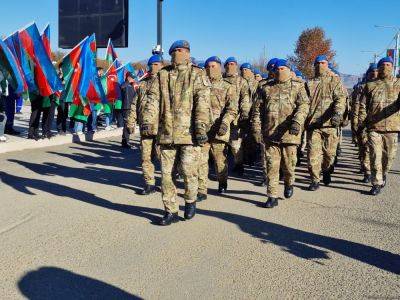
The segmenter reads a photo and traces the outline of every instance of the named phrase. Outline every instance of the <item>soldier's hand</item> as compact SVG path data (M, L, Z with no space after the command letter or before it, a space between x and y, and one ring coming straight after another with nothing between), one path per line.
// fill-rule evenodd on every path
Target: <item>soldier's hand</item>
M143 124L141 127L141 135L145 137L151 136L152 125L148 124Z
M208 137L206 133L202 133L198 132L200 133L196 133L196 140L198 144L199 145L201 146L207 143L208 139Z
M221 123L220 127L217 134L219 136L223 136L227 134L228 130L228 125L225 123Z
M331 118L331 125L335 127L339 127L341 125L342 121L342 115L338 113L334 113L332 117Z
M130 134L134 134L135 132L135 126L131 126L133 127L128 127L127 129L129 133Z
M291 126L289 130L289 133L292 135L298 135L300 133L301 129L301 128L300 124L296 122L292 122Z

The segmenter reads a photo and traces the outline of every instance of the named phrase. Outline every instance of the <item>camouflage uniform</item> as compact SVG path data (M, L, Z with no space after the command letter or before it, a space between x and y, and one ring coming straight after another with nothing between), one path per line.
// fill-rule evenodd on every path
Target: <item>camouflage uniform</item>
M364 91L360 100L359 117L358 127L360 132L365 127L368 135L368 142L370 153L370 157L372 181L372 185L384 185L383 177L390 171L397 149L397 140L400 129L400 97L400 79L391 77L387 79L378 79L366 84Z
M221 77L216 79L211 79L210 108L210 122L211 126L209 132L208 131L209 142L201 147L201 155L199 169L199 193L203 194L207 194L208 177L209 167L208 163L210 149L215 163L215 169L217 176L218 183L226 183L228 178L228 164L225 151L226 145L229 141L230 133L229 127L231 123L237 116L237 95L235 90L235 86L230 83ZM228 125L228 130L226 134L222 136L217 135L222 123Z
M370 154L368 144L368 134L365 128L360 132L357 131L358 127L360 103L360 100L364 91L366 85L365 83L357 86L353 91L352 95L351 122L352 132L354 132L359 150L359 158L361 166L361 171L367 175L371 175L370 160Z
M334 114L338 114L343 116L346 108L346 95L344 92L344 88L339 78L326 72L325 74L316 77L306 82L310 97L310 111L306 121L308 157L308 166L312 182L320 183L320 179L321 167L323 172L328 172L332 169L335 159L338 142L338 129L331 124L331 119Z
M293 122L298 123L303 128L305 119L309 111L309 100L303 83L290 79L284 82L271 81L264 85L259 91L258 105L254 106L254 113L252 117L253 132L257 135L262 135L265 143L265 153L267 165L267 191L268 197L277 197L277 190L279 182L279 172L281 161L284 175L284 182L286 186L290 186L294 185L297 147L301 141L301 131L296 135L290 135L289 130Z
M242 77L238 75L227 75L225 78L227 81L235 86L235 88L238 100L238 115L236 119L232 122L230 132L230 141L229 141L236 166L239 166L243 164L243 153L242 142L244 137L245 131L240 125L239 121L245 122L249 117L251 105L250 95L249 90L249 86L246 80Z
M210 93L209 89L210 83L203 70L190 63L176 66L172 65L161 69L156 80L149 91L147 97L148 98L143 115L143 123L158 129L157 141L160 146L161 153L162 197L166 212L177 213L180 206L176 198L177 194L173 178L174 165L180 162L185 188L184 196L186 203L194 203L197 197L198 187L198 161L200 150L195 141L195 134L200 131L206 132L209 124L209 99Z
M147 100L147 94L150 89L157 79L157 75L151 75L141 80L137 91L131 105L130 113L127 120L127 127L131 129L131 130L135 128L137 122L140 128L143 123L143 115ZM155 184L155 168L152 159L153 154L155 151L159 159L159 150L156 144L157 127L153 127L154 130L150 136L143 136L141 133L141 151L142 169L144 180L147 185L154 186ZM155 110L156 118L158 118L159 111Z

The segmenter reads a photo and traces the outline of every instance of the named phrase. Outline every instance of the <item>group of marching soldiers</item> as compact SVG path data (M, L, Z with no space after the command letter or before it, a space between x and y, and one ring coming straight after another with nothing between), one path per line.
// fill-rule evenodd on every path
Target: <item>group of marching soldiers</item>
M318 55L314 62L315 77L305 81L299 71L293 70L286 59L271 59L267 65L268 75L265 79L246 62L240 66L234 57L230 57L223 63L217 55L206 59L204 67L193 63L190 58L190 44L186 41L180 40L173 43L170 48L171 64L164 67L161 56L154 55L148 60L149 73L140 83L127 120L127 128L133 134L137 123L140 129L142 166L145 185L142 193L146 195L156 192L154 158L159 157L161 164L161 189L165 212L159 225L168 225L178 221L179 202L177 198L176 181L178 176L183 177L185 206L184 217L188 220L195 216L197 202L206 200L208 181L210 153L214 164L219 193L226 193L228 189L228 149L232 153L234 164L233 171L244 177L243 164L253 149L260 149L264 178L263 183L267 188L267 200L264 207L272 208L278 205L278 188L280 176L284 183L284 198L291 198L294 192L295 170L305 140L310 180L309 191L319 189L321 177L324 184L330 185L342 129L350 119L355 141L358 146L361 164L365 182L372 181L371 195L377 195L386 182L386 175L392 163L397 146L397 135L400 130L399 96L400 81L392 76L393 61L387 57L368 70L366 82L355 86L351 100L337 72L331 68L326 55Z

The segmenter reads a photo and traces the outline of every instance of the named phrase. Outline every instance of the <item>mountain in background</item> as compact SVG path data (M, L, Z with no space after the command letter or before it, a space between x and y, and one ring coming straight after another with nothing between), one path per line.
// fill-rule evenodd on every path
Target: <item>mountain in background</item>
M360 76L345 74L340 73L340 76L342 80L345 87L349 89L353 88L354 85L358 83L358 82L361 78Z

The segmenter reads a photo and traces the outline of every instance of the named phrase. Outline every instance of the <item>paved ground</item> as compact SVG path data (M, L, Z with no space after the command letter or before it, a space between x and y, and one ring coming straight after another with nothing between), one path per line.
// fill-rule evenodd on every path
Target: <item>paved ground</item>
M271 210L260 207L265 200L264 188L254 185L260 170L247 170L247 179L230 179L229 193L223 196L216 196L216 182L210 182L210 199L199 204L198 215L191 221L183 221L169 227L159 227L153 223L162 215L162 207L159 193L149 197L135 195L141 184L138 150L121 150L115 140L94 141L0 155L0 204L0 242L2 254L0 258L0 299L83 299L94 298L117 299L143 298L148 299L190 299L317 298L400 299L400 200L400 175L399 154L384 192L374 199L366 194L370 187L359 182L361 176L356 173L358 165L354 148L345 140L343 154L331 187L324 187L313 193L302 190L308 185L305 168L300 168L294 199L280 201L279 206Z

